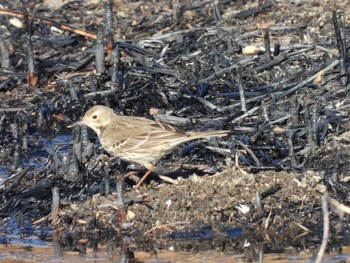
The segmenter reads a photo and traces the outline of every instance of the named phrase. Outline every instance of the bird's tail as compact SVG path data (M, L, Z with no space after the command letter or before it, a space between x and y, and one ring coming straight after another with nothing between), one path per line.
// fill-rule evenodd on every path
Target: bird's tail
M195 132L191 132L187 133L191 139L191 140L194 139L206 138L215 137L222 137L227 136L230 132L231 131L223 130L218 130L216 131L207 131Z

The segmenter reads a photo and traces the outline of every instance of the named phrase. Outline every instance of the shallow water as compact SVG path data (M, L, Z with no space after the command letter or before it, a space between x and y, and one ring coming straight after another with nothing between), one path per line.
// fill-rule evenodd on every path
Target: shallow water
M165 237L161 238L111 233L103 239L93 235L89 237L78 237L73 234L61 233L60 235L55 230L27 225L24 219L22 227L18 227L18 220L14 218L9 218L0 224L0 262L70 262L147 262L151 263L156 262L160 263L177 262L265 262L314 262L318 251L318 245L308 244L308 249L306 246L297 248L290 246L278 244L267 236L244 235L242 231L234 230L236 234L229 237L225 235L216 237L204 235L208 238L198 237L197 232L188 232L187 237ZM333 247L329 244L328 253L325 257L323 262L350 262L350 247L344 246Z
M60 246L56 243L46 242L40 245L29 245L25 243L16 243L4 245L0 245L0 262L77 262L160 262L158 263L167 262L276 262L314 262L316 255L309 250L299 250L291 248L287 248L283 251L279 253L264 253L262 249L254 253L254 248L246 248L241 253L229 252L224 252L216 250L196 252L195 253L178 251L175 245L170 247L166 250L161 250L154 252L135 250L125 247L123 252L118 248L110 246L98 246L94 248L87 248L83 251L77 247L68 249ZM343 254L338 254L332 251L326 255L323 262L350 262L350 252L348 247L342 247Z
M68 150L72 143L72 134L59 134L53 137L46 137L42 136L38 133L35 133L27 137L28 144L33 146L30 147L31 150L23 154L20 165L17 167L13 167L13 165L9 163L7 164L0 164L0 182L8 177L11 173L8 168L10 168L13 170L20 170L25 168L29 166L31 171L37 168L42 168L47 160L50 156L50 152L53 151L57 146L57 153L65 154Z

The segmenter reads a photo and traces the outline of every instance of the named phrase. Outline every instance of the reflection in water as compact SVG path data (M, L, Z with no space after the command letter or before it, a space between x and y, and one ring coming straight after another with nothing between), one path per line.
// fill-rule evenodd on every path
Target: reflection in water
M318 249L317 242L313 245L308 243L309 248L294 248L291 243L286 243L284 236L270 237L267 234L260 236L238 228L231 228L223 232L216 232L210 229L185 233L175 232L170 236L153 238L142 235L128 235L114 232L104 233L91 231L89 236L85 233L79 236L78 233L62 234L57 230L38 228L26 219L20 216L4 218L0 223L0 262L87 262L91 261L96 262L200 262L308 262L313 262ZM336 262L350 258L349 249L344 247L333 248L329 254L325 257L324 262ZM299 244L306 242L299 240L295 242Z
M266 235L262 236L253 235L238 229L231 228L227 233L237 233L229 237L225 235L213 236L206 232L200 239L198 232L183 234L177 233L178 238L165 237L161 238L155 238L117 233L93 233L89 236L85 235L81 236L77 234L61 234L57 231L38 229L33 226L26 224L24 220L17 220L17 218L9 218L4 225L4 219L0 225L2 236L0 247L0 262L7 262L124 262L202 262L309 262L313 262L319 246L309 244L313 248L294 248L285 244L281 249L281 244ZM337 262L350 258L350 251L345 246L337 249L333 248L332 252L325 257L325 262ZM19 228L19 221L24 222Z
M25 158L20 158L19 165L18 163L15 167L13 161L13 156L11 157L12 163L0 163L0 183L3 177L4 180L13 170L20 168L30 167L31 169L42 168L50 155L50 151L58 147L58 153L66 153L72 142L72 138L71 134L60 134L52 138L46 137L39 134L33 134L27 136L27 143L33 147L26 147L32 149L32 151L19 154L19 153L15 156L20 155ZM23 154L28 156L22 156Z
M191 252L178 250L176 245L169 246L167 250L154 248L153 250L145 251L138 250L134 244L130 243L130 238L126 237L119 239L119 243L113 242L108 244L92 247L87 244L73 247L63 247L59 241L60 239L56 236L52 241L40 246L31 246L20 243L16 243L5 245L0 245L0 262L82 262L161 262L229 262L313 262L315 258L314 256L316 251L294 249L290 248L278 253L264 253L264 243L258 244L258 247L253 247L242 249L241 252L227 251L220 251L220 249L212 250ZM338 262L350 258L350 254L340 254L330 253L325 257L324 262ZM343 251L348 251L344 247Z

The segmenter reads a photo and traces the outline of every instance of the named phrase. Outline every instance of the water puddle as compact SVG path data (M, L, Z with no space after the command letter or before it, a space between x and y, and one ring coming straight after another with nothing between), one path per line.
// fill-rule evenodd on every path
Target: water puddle
M9 263L26 262L67 262L71 263L88 262L143 262L148 263L189 262L193 263L218 262L271 262L275 263L286 262L314 262L318 251L318 244L309 243L307 247L293 247L269 238L268 235L262 236L249 235L241 229L233 228L226 232L232 235L212 236L210 231L199 231L184 233L174 233L173 235L161 238L122 234L112 233L79 236L73 233L59 233L59 231L48 228L36 227L24 219L18 220L18 218L10 217L0 223L0 261ZM330 245L323 262L350 262L350 247L340 245L336 247Z
M28 148L26 145L27 150L22 149L21 158L20 164L15 165L15 166L11 163L4 163L0 162L0 180L4 180L12 173L16 170L24 169L28 166L30 170L33 170L43 168L46 162L50 156L54 152L63 155L67 153L72 143L72 138L71 134L59 134L53 137L45 137L38 133L34 133L34 134L27 136L27 140ZM12 156L12 161L14 158Z
M71 263L86 262L142 262L151 263L155 262L159 263L166 262L190 262L194 263L199 262L270 262L314 262L316 251L306 250L300 250L292 248L287 248L283 251L277 252L266 252L261 248L257 248L251 247L244 249L240 252L212 250L207 251L191 252L177 251L176 246L171 246L166 250L143 251L135 249L132 249L133 245L121 247L117 247L112 244L104 245L100 245L93 247L62 247L56 242L46 242L39 245L29 245L25 243L0 244L0 261L13 263L18 262L67 262ZM350 252L349 247L341 247L342 253L331 252L326 255L323 262L349 262L350 258Z

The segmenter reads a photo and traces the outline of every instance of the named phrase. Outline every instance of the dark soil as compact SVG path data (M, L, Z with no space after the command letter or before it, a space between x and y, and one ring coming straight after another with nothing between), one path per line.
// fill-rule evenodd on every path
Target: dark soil
M74 2L54 7L48 2L33 1L27 4L4 0L0 7L1 38L0 99L0 215L5 226L14 218L27 220L34 227L52 226L58 233L102 236L108 233L124 233L145 237L193 238L230 237L252 234L275 236L281 246L292 243L298 246L320 241L322 226L321 195L326 194L349 205L349 118L350 104L348 72L349 1L291 1L115 1L109 6L92 1ZM120 224L116 195L116 179L128 172L144 168L122 163L108 156L99 145L96 135L86 128L71 130L66 126L79 119L92 106L98 104L109 106L119 114L141 116L172 124L183 130L226 129L232 133L224 138L187 144L160 162L157 169L140 189L132 188L144 171L126 179L125 194L128 205L128 228ZM336 213L332 215L332 228L340 233L349 229L347 216L340 219ZM59 207L52 213L52 194L55 190L59 195ZM14 16L24 23L20 29L11 24ZM73 31L65 25L87 32ZM112 45L112 53L108 53L108 42ZM28 15L28 20L23 19L23 13Z

